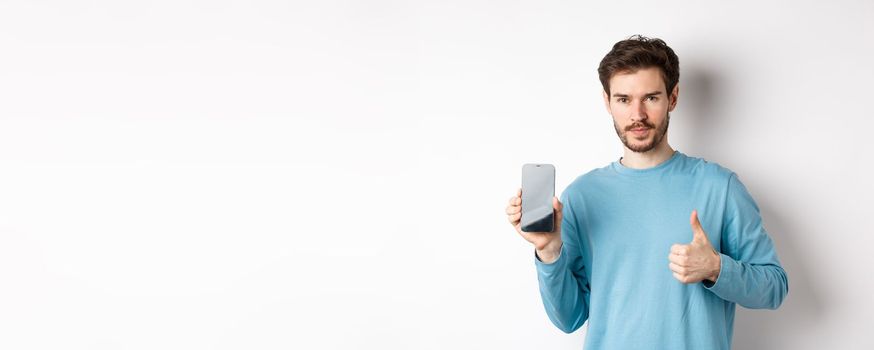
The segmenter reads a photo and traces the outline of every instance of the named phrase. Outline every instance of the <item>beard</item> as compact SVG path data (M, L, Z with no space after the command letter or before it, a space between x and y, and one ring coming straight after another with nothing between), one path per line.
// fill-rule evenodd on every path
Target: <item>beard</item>
M663 123L657 126L654 125L647 120L643 120L626 127L624 131L621 131L614 118L614 128L622 143L629 149L637 153L644 153L649 151L656 147L665 137L668 127L670 119L670 114L667 113ZM627 133L633 128L646 127L654 131L654 134L650 142L642 144L633 145L629 143Z

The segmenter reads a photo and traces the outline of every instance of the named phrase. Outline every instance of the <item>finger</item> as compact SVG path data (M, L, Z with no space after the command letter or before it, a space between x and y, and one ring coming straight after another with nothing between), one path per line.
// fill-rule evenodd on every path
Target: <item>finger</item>
M669 269L673 272L684 276L686 271L685 268L679 265L673 263L669 263Z
M688 262L688 257L684 256L680 256L675 254L670 254L668 257L670 263L674 264L678 266L683 266L683 267L687 266Z
M521 211L521 207L519 206L511 206L513 205L506 207L506 212L509 216L510 215L517 213Z
M515 205L518 199L519 200L520 200L521 194L521 188L518 188L515 195L509 198L509 204L511 205Z
M563 218L563 204L555 197L553 197L553 207L556 213L554 220L554 228L553 232L560 231L561 225Z
M671 253L674 254L684 256L689 254L691 248L687 245L681 244L675 244L671 246Z
M687 277L684 276L675 272L671 273L673 274L674 278L683 283L689 284Z
M553 206L556 210L560 211L563 209L563 205L558 198L554 196L553 199Z
M693 210L690 216L690 225L692 229L693 233L693 241L707 242L710 243L703 228L698 218L697 210Z
M513 224L515 224L519 222L521 217L521 213L516 213L518 214L509 215L508 218L509 222Z

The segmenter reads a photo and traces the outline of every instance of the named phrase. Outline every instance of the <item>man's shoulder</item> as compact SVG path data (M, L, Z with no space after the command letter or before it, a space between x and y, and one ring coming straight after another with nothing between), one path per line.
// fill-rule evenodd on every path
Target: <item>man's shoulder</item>
M735 174L732 170L714 161L706 159L702 157L691 156L683 154L684 162L683 162L681 171L687 173L696 178L710 179L717 181L728 181L731 176Z
M570 188L581 187L586 187L586 185L590 185L598 182L608 180L613 178L615 174L611 169L612 163L608 163L608 164L602 167L593 169L587 172L576 177L571 183L568 187Z
M608 163L607 165L593 169L576 177L566 188L563 193L563 195L570 195L585 196L588 194L592 194L593 191L598 192L609 186L609 184L615 181L615 172L611 169L612 163Z

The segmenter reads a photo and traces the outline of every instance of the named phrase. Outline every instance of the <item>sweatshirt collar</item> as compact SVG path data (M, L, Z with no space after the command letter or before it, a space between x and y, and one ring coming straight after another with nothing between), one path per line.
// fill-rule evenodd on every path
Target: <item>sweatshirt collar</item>
M679 158L685 154L675 149L671 157L655 166L642 169L638 169L627 167L620 163L621 157L612 163L611 166L617 173L628 175L639 176L657 173L675 163L676 163Z

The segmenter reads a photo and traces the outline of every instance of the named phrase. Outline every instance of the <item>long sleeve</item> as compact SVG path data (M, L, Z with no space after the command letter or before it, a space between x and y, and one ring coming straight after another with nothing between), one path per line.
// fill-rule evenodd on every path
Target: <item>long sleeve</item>
M722 248L720 272L716 282L705 281L703 286L723 299L751 309L778 309L788 292L788 280L785 272L780 263L773 243L763 226L758 206L734 172L729 179L725 208L726 212L723 226L722 239L724 243Z
M572 203L568 201L567 196L563 194L561 200L564 205L561 236L563 241L557 261L547 264L540 260L535 251L535 260L541 297L548 316L554 325L566 333L571 333L581 327L588 318L589 308L589 286L584 267L579 243L580 235L577 229L577 222Z

